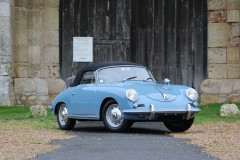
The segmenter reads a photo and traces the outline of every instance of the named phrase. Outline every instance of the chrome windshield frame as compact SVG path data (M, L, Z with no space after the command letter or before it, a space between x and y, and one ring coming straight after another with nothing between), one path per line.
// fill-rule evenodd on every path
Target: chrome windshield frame
M113 81L105 82L101 82L101 83L99 81L99 71L103 70L104 69L112 68L123 67L134 67L141 68L145 68L149 75L149 77L153 78L153 81L150 81L156 83L156 81L149 69L144 66L132 65L117 65L115 66L109 66L100 68L96 70L96 83L98 84L102 84L117 82L121 82L125 80ZM133 80L136 81L146 81L144 80Z

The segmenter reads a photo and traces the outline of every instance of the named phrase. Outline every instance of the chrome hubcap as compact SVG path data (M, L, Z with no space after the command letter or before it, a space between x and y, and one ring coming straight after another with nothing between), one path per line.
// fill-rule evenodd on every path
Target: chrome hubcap
M120 109L117 104L113 104L109 106L106 113L106 119L109 125L113 127L117 127L121 125L123 121L122 113L121 113Z
M58 112L59 116L59 120L61 124L62 125L66 125L68 118L68 113L67 106L64 104L62 104L59 109L59 114Z

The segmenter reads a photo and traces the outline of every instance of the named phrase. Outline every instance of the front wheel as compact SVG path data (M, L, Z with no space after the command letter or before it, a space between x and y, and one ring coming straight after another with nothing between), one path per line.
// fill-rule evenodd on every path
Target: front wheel
M128 120L124 119L124 118L118 105L115 100L109 100L104 106L102 112L102 116L103 122L107 130L114 132L121 132L125 130L130 127L133 123L134 122L129 122Z
M192 125L194 121L194 117L188 120L174 121L165 121L164 124L168 129L174 132L183 132L189 129Z
M76 123L76 120L74 119L69 118L68 115L68 110L66 104L65 105L64 103L60 105L57 109L57 119L59 127L64 130L69 130L73 129Z

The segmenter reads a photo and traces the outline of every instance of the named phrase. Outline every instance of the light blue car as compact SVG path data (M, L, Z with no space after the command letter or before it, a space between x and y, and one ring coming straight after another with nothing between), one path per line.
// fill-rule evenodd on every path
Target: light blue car
M136 121L150 121L163 122L168 129L174 132L183 132L189 129L193 123L195 114L201 112L201 111L198 107L198 93L192 88L180 85L171 85L169 80L165 79L163 84L157 84L153 76L147 68L139 64L128 62L104 62L100 63L93 63L83 68L77 73L76 77L72 77L67 80L67 86L65 90L57 96L49 108L57 115L57 120L60 128L64 130L73 129L77 120L102 120L105 126L109 131L116 132L120 132L129 128ZM68 84L70 80L72 83Z

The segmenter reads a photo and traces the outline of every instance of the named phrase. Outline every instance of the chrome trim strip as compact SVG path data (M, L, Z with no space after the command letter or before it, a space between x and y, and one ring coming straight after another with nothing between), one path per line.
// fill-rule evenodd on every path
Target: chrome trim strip
M188 112L185 110L174 110L176 111L172 110L174 111L164 110L166 111L156 111L156 113L172 113L170 114L174 113L178 114L182 114Z
M160 113L187 113L187 110L155 110L155 114ZM149 114L152 112L150 111L123 111L124 114ZM195 112L198 113L198 111Z
M192 112L191 105L190 104L187 104L187 111L188 109L187 119L188 121L191 117Z
M155 116L155 109L153 104L150 104L150 111L151 113L149 117L149 120L153 120Z
M152 112L148 111L123 111L124 114L139 114L137 113L142 114L147 114Z
M69 117L72 118L85 118L94 119L98 119L100 117L96 116L79 116L73 115Z

